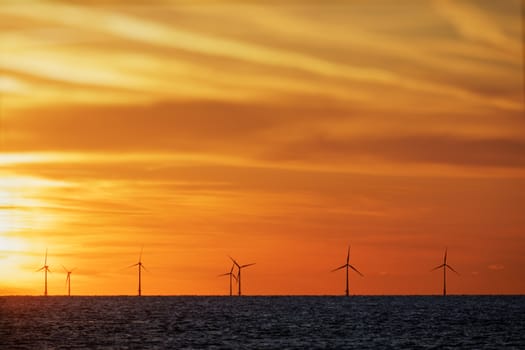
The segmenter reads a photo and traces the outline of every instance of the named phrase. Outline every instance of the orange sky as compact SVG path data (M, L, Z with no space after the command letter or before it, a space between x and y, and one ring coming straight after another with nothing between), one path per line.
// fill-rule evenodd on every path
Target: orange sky
M60 265L76 269L72 276L72 294L136 294L136 270L125 268L135 262L144 246L143 294L227 294L228 280L216 275L230 271L229 254L243 263L257 262L243 273L244 294L344 294L344 271L328 272L345 263L347 245L352 244L351 263L366 276L350 275L351 294L440 294L442 273L428 271L442 262L444 247L449 246L449 262L461 275L448 275L449 294L525 293L525 133L521 12L519 0L497 1L359 1L156 1L151 4L106 2L84 7L85 2L39 1L23 2L7 0L0 9L0 294L43 294L43 274L34 271L43 265L45 248L49 248L49 294L65 294L65 273Z

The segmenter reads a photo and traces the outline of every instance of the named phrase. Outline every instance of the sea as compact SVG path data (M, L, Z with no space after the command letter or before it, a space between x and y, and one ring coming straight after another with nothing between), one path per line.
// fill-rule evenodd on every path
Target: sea
M244 296L240 297L172 296L54 297L14 297L0 297L0 349L462 349L525 349L525 296L352 296L348 297L330 296Z

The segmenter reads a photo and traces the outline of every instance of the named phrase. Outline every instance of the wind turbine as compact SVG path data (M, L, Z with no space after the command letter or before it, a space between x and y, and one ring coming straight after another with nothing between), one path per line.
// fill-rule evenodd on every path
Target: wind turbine
M68 289L68 296L71 296L71 274L76 268L71 269L73 270L67 270L62 264L62 266L64 270L67 274L66 280L66 284Z
M238 269L237 277L238 287L238 296L241 296L241 271L242 269L256 264L254 263L247 264L243 265L239 265L230 255L230 258L234 264Z
M138 296L141 296L141 270L143 269L147 271L147 270L141 261L142 254L143 250L143 248L141 248L141 251L139 257L139 261L136 263L129 266L127 267L130 268L136 266L138 266Z
M235 263L233 263L230 272L223 274L222 274L217 277L225 276L229 276L229 295L232 296L232 278L234 278L237 282L237 278L234 273L233 275L233 270L235 266Z
M46 247L45 260L44 264L39 270L38 268L37 272L44 270L45 276L45 283L44 296L47 296L48 294L47 281L47 273L49 272L51 273L50 269L49 271L49 267L47 264L47 257L48 251Z
M334 272L341 269L346 268L346 286L345 295L348 296L349 296L349 282L348 275L349 271L348 269L350 268L360 275L362 277L364 277L364 275L356 269L356 268L349 264L350 254L350 247L349 245L347 255L346 264L343 265L331 271L332 272Z
M432 271L442 268L443 268L443 296L446 296L446 269L448 268L454 272L459 275L460 274L449 265L447 263L447 247L445 250L443 264L440 265L436 267L431 270Z

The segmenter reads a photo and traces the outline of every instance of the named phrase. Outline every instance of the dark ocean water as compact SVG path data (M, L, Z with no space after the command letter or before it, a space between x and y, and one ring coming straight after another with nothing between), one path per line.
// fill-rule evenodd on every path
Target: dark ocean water
M456 348L479 349L502 349L506 348L525 349L525 296L401 296L307 297L292 296L288 297L49 297L0 297L0 349L161 349L206 348L277 349L294 348L409 349L424 348L439 349Z

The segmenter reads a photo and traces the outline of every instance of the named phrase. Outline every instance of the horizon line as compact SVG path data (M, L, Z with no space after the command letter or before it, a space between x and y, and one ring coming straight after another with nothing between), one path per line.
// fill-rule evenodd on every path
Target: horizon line
M45 298L54 297L65 297L69 298L76 297L130 297L134 298L149 297L224 297L231 298L231 295L219 294L150 294L138 296L133 294L82 294L69 296L66 294L57 294L45 296L44 295L26 294L7 294L5 295L0 295L0 298L5 297L41 297ZM239 298L248 297L341 297L347 299L347 296L339 294L255 294L251 295L243 295ZM437 293L435 294L352 294L350 297L415 297L413 296L430 297L434 296L441 297L443 296ZM485 294L449 294L446 296L525 296L525 293L520 294L510 293L487 293Z

